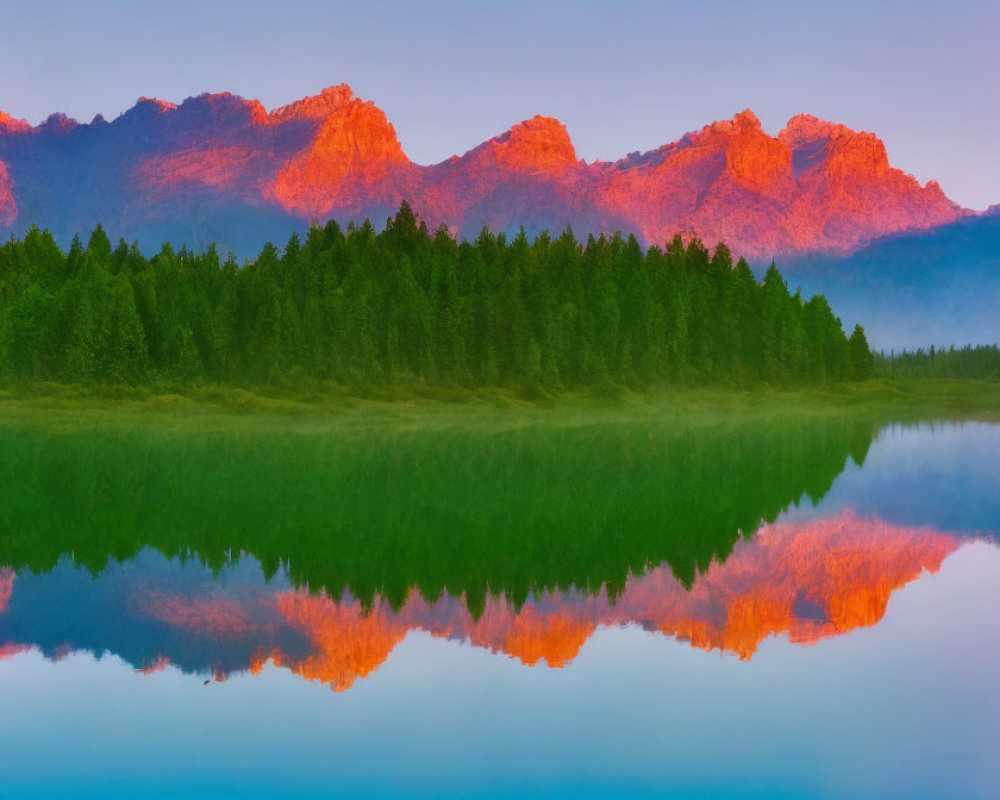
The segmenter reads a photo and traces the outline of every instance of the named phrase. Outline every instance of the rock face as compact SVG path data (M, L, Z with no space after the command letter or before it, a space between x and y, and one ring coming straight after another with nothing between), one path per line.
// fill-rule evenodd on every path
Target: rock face
M20 233L33 223L49 228L62 242L100 222L117 234L154 247L162 237L197 247L214 240L248 256L270 235L282 242L293 229L314 221L372 219L378 226L405 198L431 226L447 225L453 232L472 237L485 225L494 230L558 231L570 224L578 234L619 229L635 233L645 244L664 243L678 233L700 236L708 245L724 239L736 252L760 259L793 252L850 250L879 235L947 223L967 213L950 201L933 181L924 186L891 165L879 138L805 115L794 117L777 137L769 136L749 110L652 151L632 154L614 163L580 161L563 124L539 115L461 155L428 167L410 162L383 112L342 85L269 112L261 104L226 93L200 95L178 105L146 97L109 124L100 115L88 125L55 114L36 128L0 112L0 233Z
M372 104L355 99L346 85L327 90L320 96L275 111L271 118L279 128L303 125L314 129L304 147L282 164L273 184L273 196L282 207L292 213L313 220L320 220L329 216L362 216L369 206L397 205L403 199L398 187L405 186L410 164L383 112Z
M9 133L26 132L32 128L27 121L14 118L0 109L0 133Z

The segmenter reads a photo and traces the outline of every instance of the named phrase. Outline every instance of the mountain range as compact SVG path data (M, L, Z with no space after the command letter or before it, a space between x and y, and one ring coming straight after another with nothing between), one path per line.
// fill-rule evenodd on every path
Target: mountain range
M794 116L777 136L769 136L749 109L648 152L633 152L614 162L580 160L564 126L556 119L538 115L467 151L437 164L421 166L408 159L386 114L343 84L273 110L229 93L203 94L178 104L145 97L110 123L99 115L87 125L55 113L36 127L0 111L0 236L22 235L34 224L49 229L63 246L101 223L114 236L137 242L149 254L166 241L200 250L213 242L241 258L255 255L268 240L280 245L313 223L372 220L377 227L406 200L433 230L444 224L456 236L474 238L485 225L495 232L560 232L569 224L578 236L618 230L635 234L643 245L663 245L677 234L700 237L710 247L721 240L761 270L776 258L792 289L825 294L848 328L861 321L876 349L1000 341L1000 318L994 309L1000 294L1000 213L975 214L948 199L934 180L925 185L891 165L879 137L807 115Z
M564 126L554 118L536 116L462 154L426 167L409 160L384 113L342 84L268 112L260 102L225 93L199 95L178 104L145 97L110 123L100 116L85 125L56 113L36 127L0 112L0 234L23 233L32 223L47 228L63 243L101 222L114 235L156 248L163 239L199 248L213 241L241 256L252 255L267 239L280 243L312 221L372 219L377 226L406 199L432 228L445 224L455 234L473 238L485 225L497 232L525 227L529 234L571 226L579 234L618 230L635 233L643 244L663 244L676 234L697 235L710 245L724 240L733 251L756 260L806 252L849 252L879 236L947 224L970 213L948 199L934 181L924 184L889 164L884 145L876 136L805 115L794 116L776 137L768 135L752 112L744 111L649 152L634 152L614 162L580 160Z

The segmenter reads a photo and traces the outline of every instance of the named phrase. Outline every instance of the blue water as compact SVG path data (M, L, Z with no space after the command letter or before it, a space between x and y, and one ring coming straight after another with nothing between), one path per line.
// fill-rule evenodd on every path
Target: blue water
M972 424L885 429L876 439L862 468L849 465L820 503L789 509L777 523L805 527L854 513L870 530L916 530L915 538L952 542L938 571L925 571L891 590L883 617L804 647L781 634L764 638L748 660L719 648L708 652L636 623L599 625L573 657L557 669L413 626L375 668L339 692L269 661L257 675L234 666L223 683L213 680L209 664L223 653L236 664L258 641L219 630L218 652L197 661L213 644L204 624L199 638L129 605L141 588L169 586L186 597L249 603L266 594L293 590L283 573L268 582L251 558L214 576L209 569L148 553L95 579L65 562L47 575L17 574L0 633L23 647L0 662L0 797L627 797L988 798L1000 796L1000 551L992 537L1000 527L1000 425ZM145 675L128 659L128 644L146 636L189 660ZM290 652L300 645L260 608L253 630ZM731 567L756 552L752 541L731 557Z

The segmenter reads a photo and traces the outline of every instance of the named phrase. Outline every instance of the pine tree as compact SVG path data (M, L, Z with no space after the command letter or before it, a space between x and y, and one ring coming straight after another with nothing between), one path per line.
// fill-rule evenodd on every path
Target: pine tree
M432 236L406 203L379 234L369 222L342 229L334 222L310 228L304 245L292 234L282 254L270 243L241 267L231 255L222 264L214 245L199 253L166 245L148 261L135 245L112 248L100 225L90 236L86 250L77 236L64 256L49 233L32 227L22 240L0 244L0 381L137 382L163 376L182 381L291 382L303 377L352 383L422 381L434 384L547 386L555 390L611 382L645 385L661 381L735 383L816 383L871 376L875 366L860 328L848 340L824 298L792 295L774 264L760 286L743 259L733 267L731 252L720 244L710 254L698 240L673 239L666 248L641 248L635 237L590 235L583 249L569 227L554 240L544 231L530 241L522 228L513 238L484 229L474 242L457 242L443 226ZM906 354L878 367L922 375L978 375L1000 370L995 352L969 349Z
M856 381L871 379L874 373L874 358L869 347L863 327L857 323L848 341L848 357L850 378Z

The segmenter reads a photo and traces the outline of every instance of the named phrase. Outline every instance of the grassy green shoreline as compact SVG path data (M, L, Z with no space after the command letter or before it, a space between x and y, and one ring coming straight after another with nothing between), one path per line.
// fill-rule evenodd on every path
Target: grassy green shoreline
M676 418L690 424L719 424L729 420L766 419L788 414L802 415L837 413L863 414L887 421L957 420L1000 421L1000 381L931 379L878 379L870 381L838 384L827 388L787 389L659 388L640 393L622 389L599 392L568 392L557 396L504 389L456 390L420 386L375 388L329 386L306 392L209 386L184 389L113 386L96 387L54 384L24 385L0 391L0 424L51 422L111 424L222 422L249 416L282 424L297 421L311 427L386 423L459 424L464 420L478 425L490 419L502 427L531 422L572 425L600 421Z

